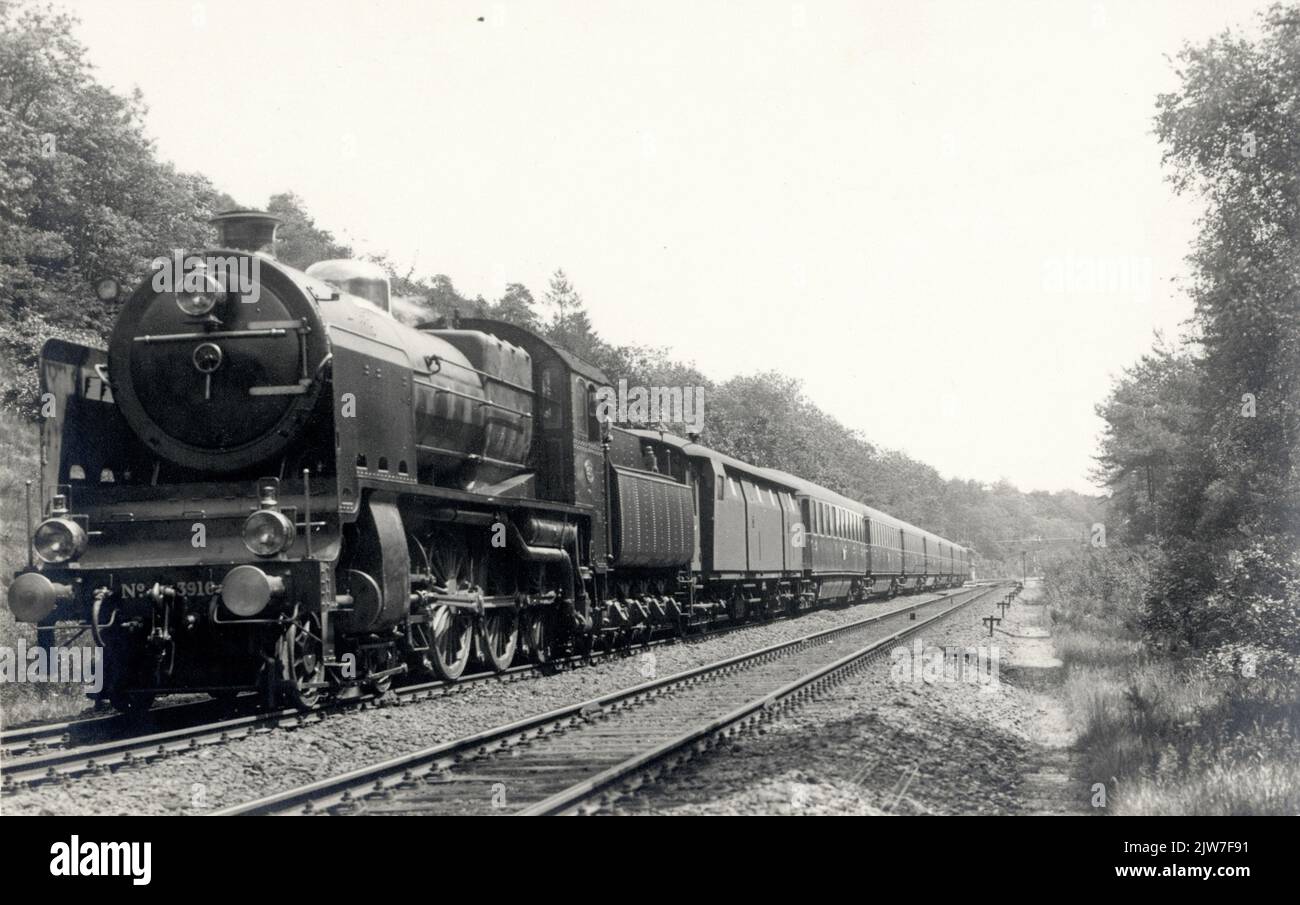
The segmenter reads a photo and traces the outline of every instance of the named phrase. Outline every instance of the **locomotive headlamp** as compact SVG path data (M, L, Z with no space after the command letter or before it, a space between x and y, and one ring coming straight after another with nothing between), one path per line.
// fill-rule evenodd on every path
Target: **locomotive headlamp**
M284 514L273 510L263 509L255 512L245 521L242 533L243 543L249 551L258 556L273 556L286 549L294 536L295 530L293 522Z
M181 311L188 316L202 316L211 312L225 295L225 287L214 277L206 272L191 276L186 279L196 276L202 287L191 291L177 291L176 296L176 302Z
M88 539L85 529L76 522L64 517L55 517L42 522L34 534L33 545L35 553L42 561L52 564L64 563L80 557L85 551Z

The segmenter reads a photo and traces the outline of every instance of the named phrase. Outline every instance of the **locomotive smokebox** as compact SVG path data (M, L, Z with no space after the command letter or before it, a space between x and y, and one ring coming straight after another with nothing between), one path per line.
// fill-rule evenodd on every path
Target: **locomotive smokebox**
M263 254L273 258L276 232L282 219L266 212L249 209L240 209L222 212L209 220L218 230L217 246L221 248L234 249Z

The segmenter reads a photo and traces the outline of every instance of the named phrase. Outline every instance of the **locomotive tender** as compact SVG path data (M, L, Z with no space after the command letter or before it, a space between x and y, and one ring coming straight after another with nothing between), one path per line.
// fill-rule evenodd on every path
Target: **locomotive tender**
M373 264L325 261L300 272L274 260L275 218L252 210L219 214L220 248L206 253L258 274L255 287L212 275L162 292L148 279L124 303L106 351L55 340L44 345L40 369L45 402L39 525L31 515L29 563L9 589L10 609L52 646L63 629L88 630L105 650L105 697L122 710L142 709L159 694L205 692L221 698L252 689L303 708L368 687L382 692L398 673L458 679L472 658L497 671L526 656L542 663L562 651L628 643L718 620L742 621L885 594L962 584L971 574L967 549L794 476L744 463L673 435L601 423L596 399L608 381L600 371L525 329L504 322L462 319L410 328L391 317L388 281Z

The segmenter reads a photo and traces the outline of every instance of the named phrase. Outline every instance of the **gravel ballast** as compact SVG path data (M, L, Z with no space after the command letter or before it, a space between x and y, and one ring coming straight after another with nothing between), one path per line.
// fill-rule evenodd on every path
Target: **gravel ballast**
M652 784L617 798L602 814L798 814L819 815L1084 813L1088 808L1089 788L1071 777L1069 747L1073 740L1060 704L1048 687L1021 679L1053 664L1043 658L1042 608L1025 602L1034 600L1033 586L1011 606L991 639L981 618L998 612L993 600L981 601L922 631L923 652L940 648L996 655L997 669L990 659L981 673L914 669L914 638L906 641L907 654L883 658L791 713L724 742Z

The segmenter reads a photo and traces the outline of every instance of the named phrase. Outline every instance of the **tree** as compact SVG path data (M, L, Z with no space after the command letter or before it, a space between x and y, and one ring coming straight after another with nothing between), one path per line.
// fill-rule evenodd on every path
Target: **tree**
M509 283L501 297L496 303L488 306L485 312L486 317L502 320L536 332L540 331L541 323L535 307L535 300L528 288L521 283Z
M1105 421L1096 474L1112 491L1112 509L1123 518L1122 531L1125 539L1138 543L1156 539L1164 532L1192 533L1199 527L1204 509L1205 421L1198 406L1201 376L1198 362L1189 351L1174 349L1159 339L1152 351L1124 373L1105 402L1097 407L1097 414Z
M574 289L563 269L557 269L551 277L545 297L545 305L552 312L546 331L549 339L581 358L594 363L605 346L593 329L581 295Z
M318 226L306 210L303 200L293 192L284 192L272 196L267 203L267 212L282 218L277 232L276 253L278 259L293 267L304 270L312 264L325 260L353 257L350 247L337 242L331 232Z
M207 221L225 198L202 176L181 173L159 160L144 131L144 104L139 94L119 95L97 83L74 32L75 19L47 5L0 0L0 347L6 367L0 377L0 402L28 409L37 388L33 369L40 344L52 335L90 343L101 343L120 302L98 300L90 284L101 277L114 277L128 288L143 277L149 259L172 248L197 249L206 246L214 235Z
M1195 306L1193 342L1181 351L1158 347L1124 375L1098 411L1106 421L1098 470L1113 488L1115 508L1128 517L1129 536L1147 536L1154 549L1142 624L1151 636L1204 647L1243 643L1297 651L1295 636L1273 630L1294 620L1300 563L1294 554L1300 539L1300 477L1296 443L1300 438L1300 235L1300 145L1293 139L1300 127L1300 7L1275 5L1261 15L1260 37L1250 38L1227 32L1179 52L1178 89L1157 98L1156 130L1175 191L1198 193L1207 206L1189 259L1194 276L1188 289Z
M1208 206L1190 259L1195 275L1190 291L1196 307L1196 324L1204 351L1199 403L1206 414L1213 474L1206 492L1219 517L1207 528L1239 539L1300 530L1300 463L1296 459L1300 430L1300 268L1300 151L1300 7L1276 6L1261 14L1261 36L1253 40L1226 32L1200 46L1186 46L1178 56L1180 89L1159 97L1156 127L1175 190L1200 192Z

